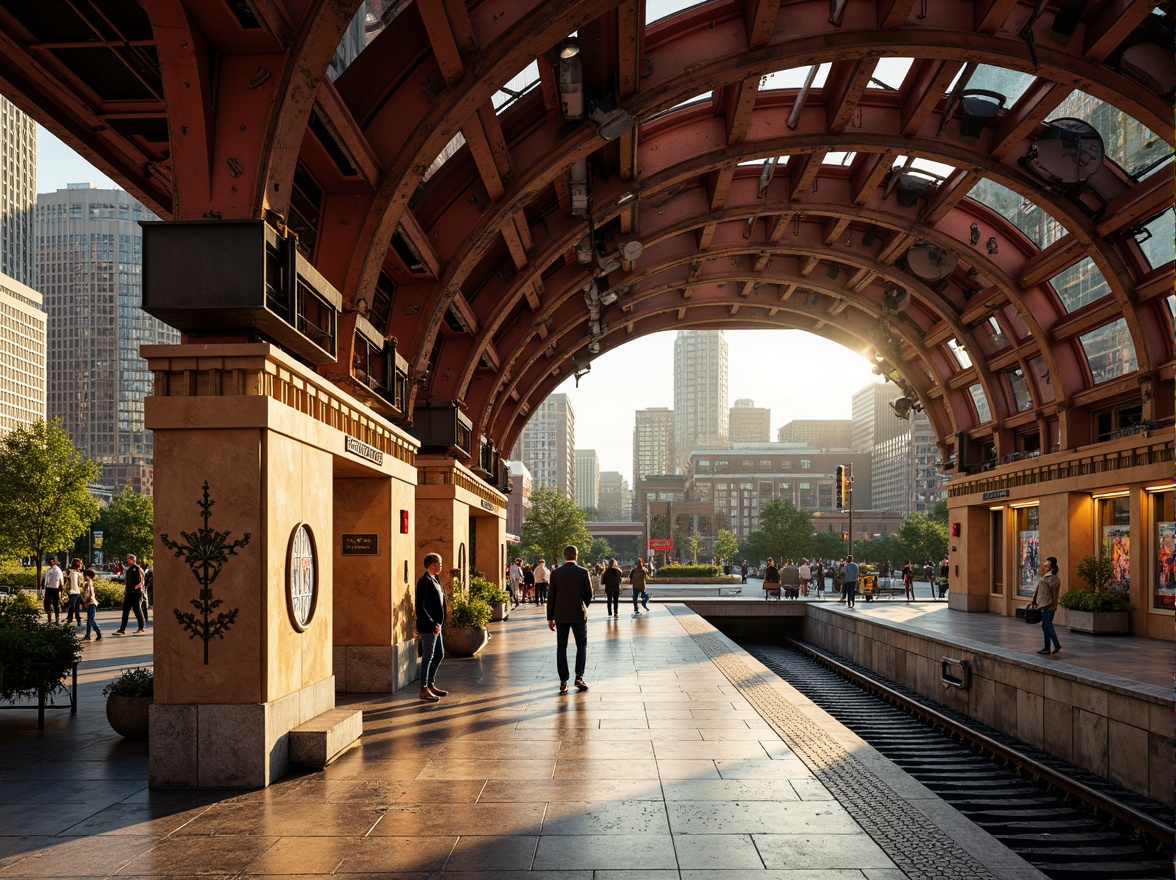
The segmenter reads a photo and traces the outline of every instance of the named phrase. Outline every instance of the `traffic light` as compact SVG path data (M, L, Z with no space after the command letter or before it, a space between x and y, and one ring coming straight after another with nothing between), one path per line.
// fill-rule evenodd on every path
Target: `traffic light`
M843 465L836 466L835 489L835 504L838 509L843 509L847 506L848 496L848 480L847 467Z

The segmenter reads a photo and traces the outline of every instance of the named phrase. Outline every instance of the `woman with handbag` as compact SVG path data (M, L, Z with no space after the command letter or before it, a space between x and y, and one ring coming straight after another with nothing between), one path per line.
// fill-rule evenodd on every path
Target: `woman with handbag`
M1049 556L1041 565L1041 575L1028 608L1039 610L1041 615L1041 625L1045 641L1043 650L1036 652L1042 655L1057 654L1060 650L1060 645L1053 623L1060 593L1060 579L1056 576L1059 569L1056 557Z

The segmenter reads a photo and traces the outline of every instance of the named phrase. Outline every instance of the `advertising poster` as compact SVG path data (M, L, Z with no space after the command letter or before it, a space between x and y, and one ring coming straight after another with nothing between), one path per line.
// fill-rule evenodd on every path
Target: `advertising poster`
M1113 565L1113 580L1110 586L1119 589L1128 590L1130 586L1130 528L1125 526L1106 526L1103 530L1103 545L1108 551L1111 557Z
M1158 522L1157 527L1157 569L1155 601L1155 608L1176 608L1176 522Z
M1039 577L1040 560L1039 553L1039 531L1035 530L1019 531L1018 552L1018 594L1032 596Z

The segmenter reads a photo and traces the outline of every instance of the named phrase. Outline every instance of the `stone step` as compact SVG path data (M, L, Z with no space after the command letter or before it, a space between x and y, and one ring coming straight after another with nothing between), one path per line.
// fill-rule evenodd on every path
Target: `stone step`
M348 708L335 708L325 712L291 730L289 734L289 763L315 769L323 769L358 740L362 734L363 720L362 711Z

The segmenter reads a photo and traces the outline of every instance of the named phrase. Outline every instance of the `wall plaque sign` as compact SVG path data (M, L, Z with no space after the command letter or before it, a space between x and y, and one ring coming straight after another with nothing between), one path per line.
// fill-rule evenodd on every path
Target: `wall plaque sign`
M346 451L356 456L367 460L378 465L382 465L383 461L384 453L378 449L362 442L351 436L345 436L345 447Z
M483 509L493 512L496 509L494 504L488 501L484 500L480 500L480 504Z
M342 542L341 549L342 555L378 555L378 534L342 534Z
M313 534L305 523L300 523L295 528L289 541L286 590L289 615L296 630L303 632L308 628L313 618L318 599L317 562L317 552Z
M983 493L983 500L986 501L995 500L1009 497L1010 493L1008 489L1000 489L998 490L991 490Z

